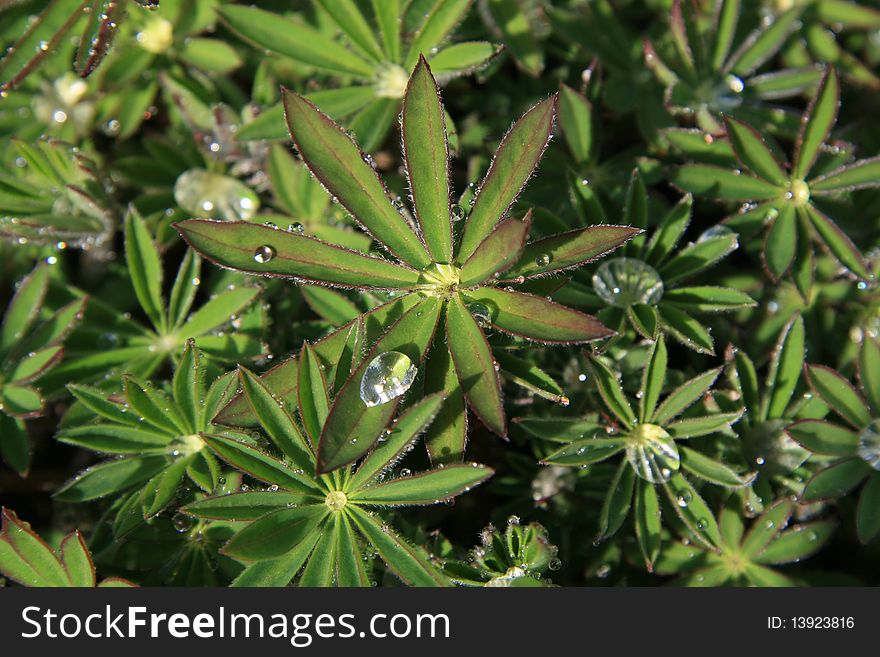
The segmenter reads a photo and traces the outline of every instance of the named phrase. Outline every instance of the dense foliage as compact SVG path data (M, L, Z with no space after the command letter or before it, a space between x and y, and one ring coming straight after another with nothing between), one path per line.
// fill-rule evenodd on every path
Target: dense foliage
M11 0L0 10L0 221L0 457L0 574L28 586L160 585L311 586L779 585L877 584L880 570L880 151L880 6L846 0L267 0L244 4L211 0Z

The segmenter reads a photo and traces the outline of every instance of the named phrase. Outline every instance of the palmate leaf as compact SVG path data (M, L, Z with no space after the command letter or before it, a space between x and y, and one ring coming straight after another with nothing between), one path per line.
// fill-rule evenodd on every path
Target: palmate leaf
M397 478L353 492L350 499L364 504L389 505L419 505L432 504L455 497L488 479L495 472L490 468L475 463L471 464L453 464L406 477Z
M495 275L508 270L520 257L531 226L531 211L522 220L508 219L499 222L462 266L460 274L460 286L469 287L486 281Z

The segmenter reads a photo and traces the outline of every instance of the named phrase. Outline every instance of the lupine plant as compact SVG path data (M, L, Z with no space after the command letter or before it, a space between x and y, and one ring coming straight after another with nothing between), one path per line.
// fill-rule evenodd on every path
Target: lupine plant
M880 584L878 442L880 434L880 174L878 6L854 0L166 0L0 0L0 361L0 586L256 586L303 587L796 586Z

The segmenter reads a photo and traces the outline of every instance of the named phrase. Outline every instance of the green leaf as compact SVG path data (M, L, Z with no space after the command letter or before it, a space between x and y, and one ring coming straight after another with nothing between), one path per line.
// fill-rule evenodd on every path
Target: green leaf
M739 487L747 486L755 477L755 475L740 475L725 464L709 457L695 450L685 447L678 447L681 457L681 465L684 469L702 479L720 486Z
M782 47L790 33L797 28L797 22L802 11L801 7L795 7L786 11L778 13L768 26L759 28L746 38L736 52L728 59L727 68L731 68L735 74L741 77L750 75L777 52Z
M858 433L827 421L815 419L804 419L787 426L785 430L790 437L805 448L814 453L836 456L855 456L859 443Z
M723 543L717 522L709 507L696 490L682 474L676 474L663 485L671 504L679 517L696 538L710 548L719 548Z
M740 549L745 556L753 558L765 549L772 541L787 525L794 506L791 500L784 498L774 504L756 520L742 542Z
M504 378L532 393L540 397L559 404L566 405L566 398L561 387L547 372L527 360L500 351L494 354L496 360L500 366L500 371Z
M301 351L299 366L298 394L300 415L307 432L313 441L317 441L329 412L330 401L327 391L327 386L320 362L310 345L306 341Z
M259 451L254 447L225 436L214 434L202 434L202 439L225 461L234 467L251 476L266 483L279 486L284 489L309 495L319 495L319 490L315 482L311 479L272 457Z
M760 553L753 558L757 563L777 565L798 562L811 556L825 545L830 538L835 528L835 523L828 521L799 525L783 532Z
M143 496L143 515L145 519L154 517L169 505L177 494L180 485L184 477L187 466L192 461L192 457L178 458L152 478L145 486L142 492Z
M403 68L409 70L413 68L421 54L429 53L431 49L441 43L463 19L470 7L472 0L447 0L433 3L430 9L425 15L423 21L412 37Z
M437 85L426 60L421 56L409 81L403 102L401 117L402 146L414 209L427 247L435 262L450 263L452 256L452 224L449 198L450 194L448 163L448 148L444 112Z
M60 546L61 562L72 586L81 587L94 587L96 583L95 570L90 553L82 536L77 530L67 535L62 541Z
M0 400L5 414L25 419L37 416L41 414L44 402L38 389L24 385L5 384L0 390Z
M448 348L454 363L458 380L469 404L473 411L487 427L502 437L507 436L507 425L504 411L500 381L491 349L484 333L460 298L456 296L451 299L446 308L446 335Z
M812 225L833 256L845 267L862 279L871 279L872 275L869 266L864 257L848 236L827 216L812 205L807 205L800 209L809 219Z
M321 535L320 525L317 525L284 556L275 559L259 561L248 566L232 583L231 587L283 587L287 586L309 557Z
M587 162L592 157L593 141L593 109L591 104L583 95L563 83L560 87L559 94L559 123L564 138L576 162L581 163Z
M117 424L137 427L139 423L138 418L129 412L120 404L108 399L106 393L96 388L70 383L67 387L74 397L88 409L102 418L110 420Z
M756 302L747 294L736 289L713 286L687 286L664 291L663 304L671 303L683 310L689 312L709 313L714 312L726 312L755 306Z
M536 295L487 287L481 287L472 291L462 291L468 302L475 301L487 306L490 311L493 327L505 332L543 343L578 343L587 342L611 336L615 333L604 326L594 318Z
M400 459L412 446L417 437L434 419L443 403L442 393L435 393L425 397L402 414L393 425L387 437L379 442L361 463L356 471L346 484L345 492L356 491L368 484Z
M411 265L420 268L426 267L431 261L424 244L390 202L383 184L371 166L365 162L358 148L341 127L336 124L312 103L300 95L284 90L285 115L291 135L306 165L326 188L350 214L393 253Z
M821 500L843 497L860 483L872 472L872 468L860 458L851 458L837 462L818 472L808 481L802 494L802 501L807 502L813 502Z
M740 0L723 0L719 3L716 15L716 24L714 44L711 55L711 66L713 70L721 70L730 51L735 35L740 12Z
M401 54L400 50L401 8L400 0L371 0L373 10L382 40L383 50L389 61L399 61Z
M858 535L862 543L866 544L880 533L880 474L874 472L868 479L860 495L856 515L856 523Z
M147 480L167 466L168 462L166 458L161 456L145 456L108 461L84 470L75 478L61 487L54 495L56 499L66 502L82 502L96 499L128 489Z
M194 433L201 424L201 408L205 395L204 380L202 371L201 356L192 340L188 340L173 377L173 398L183 412L183 419L188 431Z
M679 415L704 395L712 385L720 373L722 368L714 368L696 376L682 384L670 393L659 406L649 421L662 426Z
M537 39L533 29L533 21L527 14L523 5L516 0L485 0L482 6L488 19L506 46L511 52L520 68L533 77L539 77L544 68L544 55L543 50Z
M811 194L828 194L877 187L880 183L880 156L856 161L824 174L810 181L809 186Z
M494 472L491 468L474 463L452 464L415 475L388 480L374 486L358 490L351 495L351 500L370 505L422 505L435 504L455 497L478 485L490 477Z
M162 453L169 452L170 436L129 426L123 426L108 424L93 424L95 425L76 426L64 429L58 433L57 438L64 443L84 447L100 452L111 454L131 454Z
M821 365L811 365L807 364L805 371L808 383L812 389L832 410L859 431L871 422L871 415L865 403L852 384L831 368Z
M656 339L660 323L659 320L659 314L655 306L644 304L634 304L626 307L625 312L628 319L638 333L645 338L649 340Z
M669 304L663 304L658 308L663 323L667 332L686 346L700 353L714 354L714 343L709 333L703 325L685 312Z
M188 318L178 332L181 337L190 338L198 338L227 323L251 304L260 293L260 288L249 286L235 286L226 289L210 299ZM201 340L199 344L205 344Z
M528 278L547 275L586 264L610 253L642 231L637 228L627 226L597 225L551 236L526 245L517 263L503 275L503 279L512 280L521 276Z
M693 202L693 197L688 193L666 214L648 242L644 259L648 263L657 267L671 255L674 249L690 222Z
M420 278L417 272L382 259L364 254L308 236L245 222L214 221L192 219L174 225L189 245L214 262L243 271L272 276L286 276L309 281L356 288L412 288Z
M184 322L193 302L200 285L201 258L192 250L187 250L181 263L173 286L168 305L168 312L169 322L172 328L177 328Z
M20 385L34 381L60 361L63 354L63 348L60 346L53 346L36 352L32 352L22 359L15 367L9 377L9 382Z
M743 415L744 409L737 412L713 414L714 415L690 417L666 424L665 429L675 439L681 439L690 438L713 434L724 430L737 421Z
M384 334L338 392L332 406L319 441L316 470L319 474L329 472L357 459L374 445L393 417L400 402L400 397L376 406L368 407L360 397L360 385L366 369L372 360L382 353L396 351L403 353L416 365L421 362L433 337L442 304L437 298L426 298L411 309Z
M530 210L522 220L509 219L499 222L462 266L460 273L460 286L465 287L470 287L492 279L494 275L506 271L519 260L531 227L532 218ZM509 274L504 276L509 279Z
M829 65L821 82L805 113L795 147L792 172L792 180L802 180L806 178L819 155L822 145L829 135L836 121L840 103L840 88L837 74L833 67Z
M162 265L158 251L149 233L143 220L133 207L127 213L125 219L125 252L128 269L137 299L154 326L163 331L166 326L166 321L161 293L162 281Z
M505 136L496 152L488 171L480 187L467 220L457 256L458 262L465 262L489 234L497 222L504 217L528 180L542 156L550 137L555 114L556 94L529 109L517 122Z
M451 582L431 562L422 550L409 544L387 525L382 524L366 513L357 509L351 515L358 528L375 548L390 570L406 584L412 586L448 586Z
M681 280L692 276L708 268L738 248L738 236L732 232L728 234L721 234L710 237L704 238L686 246L668 260L659 270L661 276L665 284L670 285Z
M48 267L44 265L38 265L30 274L23 279L15 293L6 310L0 330L0 350L7 351L29 331L39 314L48 286Z
M362 53L372 60L378 63L383 61L383 54L380 46L375 39L375 31L369 24L355 2L351 0L318 0L318 4L327 12L353 45Z
M880 413L880 343L877 339L866 336L862 341L858 356L858 366L859 378L865 395L875 411L875 416Z
M625 395L618 379L608 366L601 360L597 358L590 358L589 367L595 379L598 390L605 404L612 413L628 428L636 425L636 417Z
M327 517L329 510L324 504L315 504L300 507L280 509L267 514L249 524L235 535L223 548L222 552L235 558L247 561L258 561L279 557L293 550L304 541L308 539L317 526Z
M469 41L456 43L442 49L435 54L431 54L429 58L433 73L442 79L475 72L483 68L502 51L502 47L487 41Z
M600 541L610 537L618 531L624 522L629 512L631 506L636 476L633 469L626 460L622 460L608 489L600 515L598 532L595 540Z
M577 440L554 452L542 459L541 463L545 465L576 466L584 466L603 461L623 450L626 442L624 438L586 438L588 439Z
M335 519L336 539L336 570L335 577L336 585L342 587L367 587L371 585L352 525L346 514L337 514Z
M123 379L126 398L131 409L147 423L170 435L186 435L188 429L173 402L162 392L144 384L133 377L126 375Z
M300 290L304 299L310 308L320 317L335 327L341 326L357 318L360 314L359 308L344 295L334 290L317 285L301 285Z
M787 182L788 178L780 163L763 138L753 127L729 116L724 117L728 137L738 160L744 167L770 183L779 186L783 185Z
M302 470L309 470L313 467L314 457L311 449L292 416L292 412L269 390L264 381L243 366L239 366L239 379L244 393L253 410L258 422L281 452Z
M4 507L2 511L2 528L0 528L0 573L26 586L53 587L64 587L73 585L67 572L52 549L31 529L29 524L21 521L13 511Z
M659 500L654 486L642 480L637 480L634 509L636 534L642 554L644 558L648 572L652 572L660 550L662 526Z
M316 68L332 73L367 78L371 77L374 71L374 66L312 28L274 13L262 10L255 7L224 5L216 10L224 22L236 33L249 42L260 48L280 54Z
M739 173L713 165L689 164L677 168L670 179L675 185L684 191L712 198L735 201L760 201L780 197L784 191L783 187L745 173Z
M640 388L641 394L639 401L639 422L643 423L653 416L656 406L665 383L668 358L664 337L660 336L653 344L646 365L644 369Z
M460 461L466 445L468 416L465 398L457 377L457 373L445 340L445 331L436 337L425 363L425 373L424 394L441 394L445 399L435 419L428 428L425 437L425 444L432 463L436 464Z
M204 498L192 502L180 509L184 512L195 517L218 520L239 521L254 520L281 508L291 508L301 504L308 499L301 494L278 490L280 491L257 491L239 492Z
M305 587L329 587L333 585L337 555L336 556L338 518L342 514L336 513L324 523L323 532L308 561L298 582L298 586Z
M767 270L775 280L781 279L791 266L797 252L798 234L795 208L790 204L781 204L778 215L773 221L768 230L762 252L762 257Z
M781 332L770 362L767 379L765 386L766 392L761 414L764 419L784 418L786 409L799 380L803 364L805 352L805 335L804 322L800 315L796 315L786 325Z

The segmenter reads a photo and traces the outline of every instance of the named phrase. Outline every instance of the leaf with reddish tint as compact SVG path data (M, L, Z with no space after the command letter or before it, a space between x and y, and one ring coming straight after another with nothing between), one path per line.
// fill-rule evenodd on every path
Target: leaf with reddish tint
M497 222L504 217L538 164L549 141L555 114L556 94L529 109L513 126L504 138L481 185L466 223L457 258L459 262L466 261L489 234Z
M471 256L462 266L460 274L460 286L469 287L490 279L497 273L504 272L519 259L531 227L531 210L522 221L510 219L500 222L484 241L477 248Z
M204 257L221 265L243 271L270 276L284 276L345 287L396 288L413 287L419 280L418 272L395 264L383 259L364 254L308 236L247 222L234 222L194 219L174 224L182 237Z
M609 337L615 333L593 317L532 294L487 287L483 287L476 290L463 292L467 299L486 305L490 312L493 325L497 329L538 342L551 343L582 343Z
M446 319L446 330L447 344L453 360L459 381L471 408L484 424L499 435L506 436L506 419L503 406L500 381L491 349L482 330L460 298L454 298L447 304Z
M642 231L638 228L628 226L598 225L551 236L526 245L518 262L514 267L506 272L503 278L509 280L522 276L529 278L580 266L593 261L611 252Z
M412 266L422 268L430 264L431 260L425 246L403 217L390 202L387 191L373 168L365 160L360 150L344 130L316 107L312 102L297 94L284 90L285 116L291 135L304 162L327 189L350 214L393 253Z
M415 366L421 363L433 337L442 304L438 298L425 298L388 329L338 392L331 407L319 441L316 470L318 474L327 473L355 460L367 452L387 428L403 397L397 397L385 403L368 407L360 396L361 383L367 366L380 354L395 351L406 355Z
M833 67L829 66L816 92L807 109L796 144L793 162L792 179L797 180L802 180L808 175L836 121L840 103L840 87L838 77Z
M452 257L452 228L449 196L448 151L444 112L437 86L427 62L421 55L419 61L409 81L403 103L401 118L402 146L416 216L419 222L428 249L436 262L449 263Z

